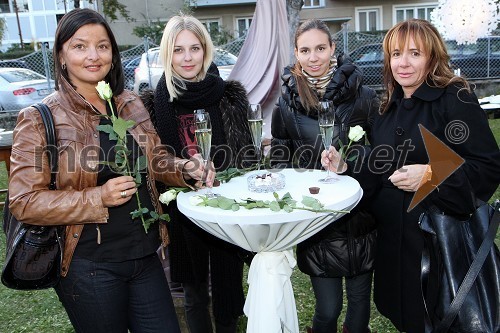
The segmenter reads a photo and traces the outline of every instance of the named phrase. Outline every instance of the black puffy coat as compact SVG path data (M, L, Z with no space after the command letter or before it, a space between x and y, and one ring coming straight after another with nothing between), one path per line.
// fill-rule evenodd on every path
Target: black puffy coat
M362 209L363 201L349 214L334 222L312 237L297 245L297 256L298 266L301 271L311 276L330 277L353 276L373 269L376 234L376 226L373 217ZM320 154L324 150L319 133L317 115L307 113L300 101L295 78L287 66L282 77L282 93L273 112L271 127L272 136L271 153L271 163L276 167L293 167L321 169ZM374 114L378 111L379 101L374 90L362 85L362 72L348 59L338 59L339 65L326 89L323 100L332 100L337 107L334 134L334 143L338 137L345 144L349 143L347 137L349 128L359 124L365 131L369 132Z

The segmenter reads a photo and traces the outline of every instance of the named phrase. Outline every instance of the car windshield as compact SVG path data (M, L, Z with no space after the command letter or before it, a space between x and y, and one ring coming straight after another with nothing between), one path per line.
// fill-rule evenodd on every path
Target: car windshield
M7 71L0 73L0 74L4 79L10 83L27 81L45 79L45 77L35 72L30 71L26 70L18 70L14 71Z
M235 65L237 59L238 58L233 55L225 51L216 51L216 54L214 58L214 61L217 66L224 66Z

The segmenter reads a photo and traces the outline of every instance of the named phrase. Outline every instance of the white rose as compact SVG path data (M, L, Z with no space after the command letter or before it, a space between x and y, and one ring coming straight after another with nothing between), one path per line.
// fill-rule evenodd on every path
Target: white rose
M101 99L105 100L109 100L112 98L113 94L113 93L109 85L109 84L104 81L99 81L96 87L96 89Z
M164 204L168 205L171 201L176 199L177 194L176 190L172 189L161 194L159 197L160 202L164 203Z
M198 195L194 195L189 198L189 201L191 205L197 206L203 202L203 198Z
M350 127L348 138L352 141L356 142L360 140L365 134L365 132L361 126L357 125L353 127Z

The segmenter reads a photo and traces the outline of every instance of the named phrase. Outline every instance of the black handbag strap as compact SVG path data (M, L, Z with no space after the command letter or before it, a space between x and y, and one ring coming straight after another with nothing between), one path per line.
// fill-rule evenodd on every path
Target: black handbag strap
M31 106L35 108L40 112L44 124L47 144L45 148L49 156L49 163L51 171L51 178L49 186L49 189L54 190L56 189L56 177L58 169L58 151L57 144L56 140L55 127L52 115L50 110L46 104L38 103Z
M434 331L435 332L447 332L453 322L465 300L469 291L476 279L485 261L487 256L490 252L500 221L500 202L497 200L494 205L494 213L484 239L476 255L474 260L469 269L446 313L443 318ZM428 250L426 248L423 253L422 264L422 275L421 275L423 287L425 290L428 279L429 267L430 259ZM426 332L429 332L431 327L432 327L425 300L425 293L424 295L424 300L426 316L425 321Z

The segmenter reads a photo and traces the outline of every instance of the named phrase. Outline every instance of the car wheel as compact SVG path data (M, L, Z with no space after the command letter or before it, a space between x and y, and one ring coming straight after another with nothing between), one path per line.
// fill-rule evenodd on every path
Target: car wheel
M128 78L127 80L126 78L125 84L125 88L129 90L133 90L134 84L134 79L132 78Z
M139 94L143 92L145 90L149 88L149 84L145 83L141 83L139 86Z

